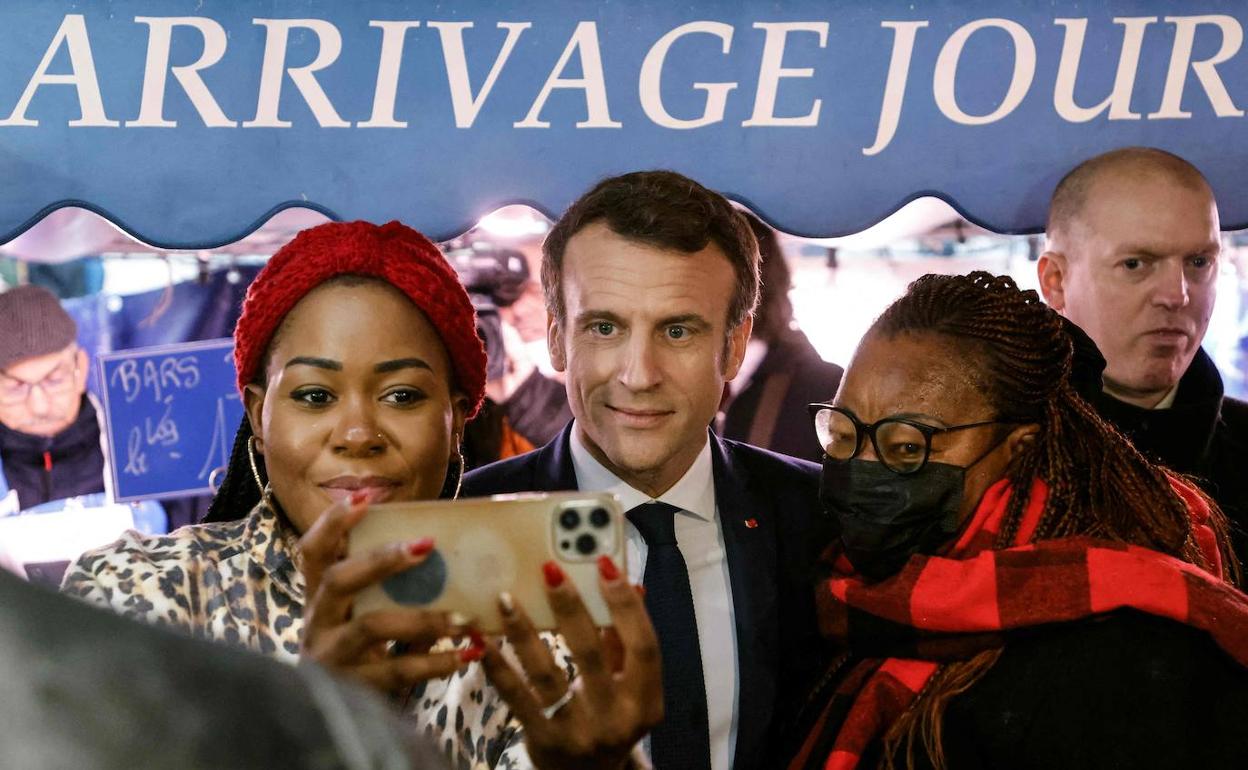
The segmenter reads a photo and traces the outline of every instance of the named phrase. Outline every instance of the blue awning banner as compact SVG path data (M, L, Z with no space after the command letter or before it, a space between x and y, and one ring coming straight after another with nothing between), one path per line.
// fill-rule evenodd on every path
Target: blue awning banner
M165 248L208 248L240 238L284 206L310 206L336 218L401 219L439 239L454 236L499 205L526 202L554 216L598 178L640 168L674 168L748 205L781 229L800 235L833 236L862 230L921 194L942 196L975 222L1002 232L1041 230L1047 199L1060 175L1086 157L1121 145L1155 145L1189 158L1212 180L1227 227L1248 225L1243 165L1248 156L1248 53L1242 49L1248 7L1232 0L916 2L912 0L720 0L580 2L332 0L9 0L0 8L0 241L12 239L49 211L68 204L91 208L146 242Z

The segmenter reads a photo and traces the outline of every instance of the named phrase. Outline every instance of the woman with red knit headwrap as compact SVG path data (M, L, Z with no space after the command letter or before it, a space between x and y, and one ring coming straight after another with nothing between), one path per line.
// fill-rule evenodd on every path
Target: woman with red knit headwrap
M833 403L810 406L825 455L820 495L840 537L827 554L829 575L816 590L820 626L835 654L792 732L791 770L871 768L1145 768L1248 767L1248 599L1227 581L1239 570L1225 539L1225 518L1193 485L1150 462L1096 415L1081 393L1099 391L1103 361L1089 339L1010 279L979 272L964 276L924 275L872 325L851 362Z
M566 670L581 651L577 707L530 715L522 725L492 687L464 693L453 676L480 661L488 646L472 629L456 624L445 614L410 609L353 614L357 592L425 561L435 544L428 538L345 559L346 535L375 502L427 499L458 494L460 437L483 399L486 360L469 297L436 247L417 232L394 221L384 226L355 222L326 224L303 232L275 254L250 287L234 334L238 388L246 409L227 473L205 523L155 538L129 532L117 543L86 553L68 570L63 589L132 617L292 661L309 658L410 703L416 722L460 764L513 767L528 763L528 754L552 759L548 766L573 767L563 759L581 751L587 767L620 765L662 709L658 663L646 663L657 646L640 600L611 564L603 567L601 590L622 630L624 655L646 659L625 674L591 676L601 661L620 657L618 642L608 655L569 582L548 589L564 638L550 640ZM518 676L491 651L491 670L508 693L516 693ZM542 643L532 632L513 640L528 662ZM634 704L627 712L607 706ZM423 696L409 697L418 684Z

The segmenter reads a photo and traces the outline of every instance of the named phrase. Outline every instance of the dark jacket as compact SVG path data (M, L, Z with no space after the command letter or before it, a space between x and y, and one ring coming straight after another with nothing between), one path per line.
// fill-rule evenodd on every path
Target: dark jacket
M816 559L831 536L817 500L819 466L711 435L712 456L716 503L722 524L736 624L740 684L734 768L741 770L770 767L774 764L773 732L807 689L824 662L824 645L817 631L813 589ZM538 450L475 470L465 477L463 494L470 496L516 492L572 490L578 488L569 447L571 423L552 441Z
M1041 625L1010 633L998 660L968 688L949 699L940 724L944 766L950 770L1052 770L1185 770L1189 768L1248 768L1248 673L1204 632L1171 620L1130 609L1072 622ZM794 733L786 757L794 755L821 712L824 699L862 659L851 657L820 682L820 694ZM866 749L858 766L866 770L881 766L884 743L878 738ZM934 766L921 738L915 742L914 769L929 770ZM908 767L904 742L892 757L894 767ZM839 709L832 718L843 720L849 711Z
M830 401L834 397L843 373L842 367L823 360L803 333L794 331L768 346L767 353L744 387L728 404L722 432L725 437L768 448L773 451L815 462L821 461L823 454L807 409L807 404Z
M1103 393L1094 403L1100 414L1128 436L1141 452L1177 471L1195 476L1200 485L1219 505L1231 521L1233 545L1241 560L1248 556L1248 403L1224 396L1222 379L1210 357L1201 348L1180 381L1173 405L1168 409L1148 410L1123 402Z
M99 419L90 399L84 394L77 419L66 429L52 437L35 436L0 426L0 463L9 486L17 491L21 508L26 509L49 501L104 491L104 456L102 451Z
M1022 770L1128 768L1133 769L1248 768L1248 672L1222 651L1204 632L1160 617L1124 610L1103 618L1036 628L1008 641L1000 659L974 686L949 702L942 725L946 766L952 770L1007 768ZM926 754L918 766L928 766Z
M565 425L572 419L565 386L557 380L546 377L535 369L513 392L502 407L512 427L535 447L540 446L554 439Z

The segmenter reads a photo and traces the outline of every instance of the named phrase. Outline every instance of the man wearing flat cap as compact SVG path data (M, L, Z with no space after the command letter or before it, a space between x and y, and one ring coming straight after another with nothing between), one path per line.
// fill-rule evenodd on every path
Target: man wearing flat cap
M104 460L97 412L86 392L88 356L76 343L76 325L53 294L37 286L22 286L0 293L0 484L0 497L4 496L6 486L17 494L17 507L24 510L49 501L104 491Z

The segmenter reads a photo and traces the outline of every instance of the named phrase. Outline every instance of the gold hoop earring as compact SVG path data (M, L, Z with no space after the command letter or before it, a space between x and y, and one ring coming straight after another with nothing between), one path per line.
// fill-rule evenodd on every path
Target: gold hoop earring
M255 436L248 437L247 446L248 459L253 477L260 493L263 497L266 493L266 488L260 476L256 459L257 452L255 448L257 441Z
M462 446L460 443L460 438L458 434L452 436L452 443L456 448L456 452L449 458L457 465L457 476L454 490L451 500L458 499L461 492L465 466Z
M452 499L458 499L461 493L464 474L464 465L462 452L455 457L458 470L455 488Z

